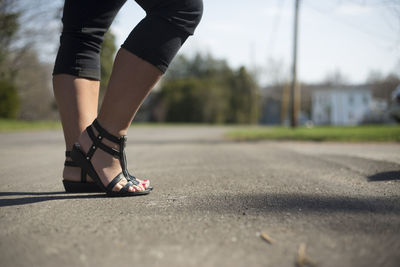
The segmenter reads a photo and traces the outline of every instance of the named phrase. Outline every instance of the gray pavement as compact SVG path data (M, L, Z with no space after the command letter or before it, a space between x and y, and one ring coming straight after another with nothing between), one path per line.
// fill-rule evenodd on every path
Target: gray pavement
M300 244L306 244L308 257L321 266L400 266L400 144L362 144L287 142L233 142L223 139L224 127L200 127L137 127L130 131L127 150L129 168L136 176L149 178L156 189L148 196L128 198L107 198L100 194L64 194L60 174L62 169L64 149L61 131L10 133L0 134L0 266L252 266L294 266ZM267 233L275 242L271 245L260 238L260 233Z

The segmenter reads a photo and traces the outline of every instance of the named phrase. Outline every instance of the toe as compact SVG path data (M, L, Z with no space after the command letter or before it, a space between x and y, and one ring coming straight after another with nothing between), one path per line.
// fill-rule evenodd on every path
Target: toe
M135 192L136 191L134 187L135 186L130 186L128 190L130 192Z
M134 186L135 190L138 191L144 191L144 187L143 186L139 184L139 185Z
M137 186L132 186L133 192L139 191L139 187Z
M146 189L150 186L150 181L148 180L143 180L142 182L141 180L141 184L145 190Z

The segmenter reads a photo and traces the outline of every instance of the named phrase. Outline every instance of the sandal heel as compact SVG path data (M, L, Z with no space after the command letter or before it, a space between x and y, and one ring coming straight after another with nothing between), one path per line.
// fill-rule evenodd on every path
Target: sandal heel
M66 167L70 167L79 168L80 170L80 181L75 181L67 180L63 179L63 184L64 188L67 193L84 193L103 192L95 182L88 182L87 179L87 172L82 169L76 162L72 160L71 155L71 151L66 151L65 154L66 158L71 158L70 160L66 159L64 163L65 168Z
M101 182L97 174L89 160L86 157L83 151L82 151L79 143L75 143L71 151L71 157L82 169L86 170L89 176L93 178L94 182L102 189L105 190L105 187Z
M80 182L63 180L63 184L64 188L67 193L88 193L103 192L96 183L88 182L89 183L84 183Z

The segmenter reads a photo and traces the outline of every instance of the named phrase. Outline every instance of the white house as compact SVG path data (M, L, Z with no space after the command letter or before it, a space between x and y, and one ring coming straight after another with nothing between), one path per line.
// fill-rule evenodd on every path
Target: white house
M372 91L366 87L359 86L355 87L348 87L346 86L342 88L336 88L316 90L312 93L312 119L315 125L356 125L361 123L364 118L370 111L373 103Z

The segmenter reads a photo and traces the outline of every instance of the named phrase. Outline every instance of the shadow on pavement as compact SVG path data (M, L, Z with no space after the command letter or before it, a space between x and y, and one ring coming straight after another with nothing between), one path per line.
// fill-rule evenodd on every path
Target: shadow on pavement
M313 194L266 193L247 194L237 193L239 194L223 194L219 196L215 196L205 197L201 199L195 199L190 205L190 209L214 211L220 213L229 213L246 212L246 210L250 210L254 212L284 212L289 211L298 212L320 212L324 213L337 212L366 213L372 212L378 214L400 214L400 197L396 196L390 197L360 197L342 196L338 195L334 196L329 196Z
M62 194L64 195L67 193L64 191L59 191L57 192L0 192L0 197L5 196L13 196L30 195L58 195Z
M105 194L85 194L83 195L69 194L65 192L0 192L0 197L9 196L28 196L30 197L14 198L8 198L0 199L0 207L12 206L30 204L40 202L53 200L74 199L102 198L105 197Z
M327 213L334 212L366 213L385 214L400 214L400 196L384 197L357 197L336 195L332 196L317 194L301 194L279 193L257 193L225 192L218 195L204 196L194 196L186 198L184 202L179 207L185 209L216 212L219 213L241 213L250 210L254 212L270 213L291 211L304 213L311 212ZM0 197L15 196L28 196L20 198L4 198L0 199L0 207L22 205L54 200L75 199L106 198L106 194L68 194L64 192L0 192ZM176 204L171 204L170 208L174 209Z
M386 172L381 172L367 177L369 182L380 181L398 180L400 180L400 171L384 171Z

